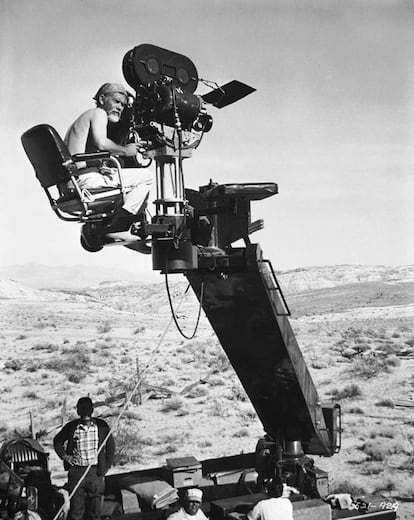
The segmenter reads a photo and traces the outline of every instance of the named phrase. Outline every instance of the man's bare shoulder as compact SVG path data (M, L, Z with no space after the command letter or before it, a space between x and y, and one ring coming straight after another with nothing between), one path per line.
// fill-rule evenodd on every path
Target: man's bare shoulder
M89 123L92 121L97 120L101 120L106 121L107 119L107 115L105 111L101 108L100 107L96 107L87 110L81 114L75 122L75 125L77 122L82 123Z

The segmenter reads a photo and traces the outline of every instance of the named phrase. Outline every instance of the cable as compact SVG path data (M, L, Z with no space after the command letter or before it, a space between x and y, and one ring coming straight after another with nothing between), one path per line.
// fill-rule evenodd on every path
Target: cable
M198 313L195 326L193 331L191 335L187 336L181 328L179 324L174 310L168 282L168 273L166 269L165 277L166 287L172 318L173 319L178 331L185 339L190 340L194 338L196 333L198 329L201 313L203 298L204 286L204 282L202 283L201 288L199 307ZM183 294L183 298L187 292L190 286L190 283Z
M149 360L140 375L140 376L126 400L114 423L110 428L108 433L99 447L97 453L97 458L105 446L108 440L117 427L122 416L126 410L143 379L144 374L149 368L166 335L169 328L174 320L172 316L170 319L158 343L154 348ZM85 470L81 477L67 499L70 500L78 489L93 465L91 463ZM53 518L53 520L57 520L65 507L65 502L60 508ZM185 293L184 292L177 308L179 308L183 302Z

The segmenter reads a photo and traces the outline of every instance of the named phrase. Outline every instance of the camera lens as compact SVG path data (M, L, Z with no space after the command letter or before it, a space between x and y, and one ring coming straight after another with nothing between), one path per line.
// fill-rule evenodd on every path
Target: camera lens
M145 64L148 73L155 75L159 74L160 70L160 66L158 61L155 58L152 57L148 58Z
M183 68L179 68L177 71L177 78L180 83L184 85L188 83L190 79L189 74L187 70Z

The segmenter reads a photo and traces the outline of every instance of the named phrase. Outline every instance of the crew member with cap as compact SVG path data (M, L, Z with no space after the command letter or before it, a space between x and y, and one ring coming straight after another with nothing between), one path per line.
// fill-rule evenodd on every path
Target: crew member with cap
M64 467L68 472L67 490L71 495L77 484L81 481L70 502L69 519L74 520L83 520L86 508L91 520L100 520L102 499L104 491L104 476L112 464L113 460L115 445L112 435L108 437L104 446L98 454L99 450L109 433L109 426L104 420L92 417L93 411L93 403L89 397L81 397L77 403L77 412L80 418L68 422L54 438L54 448L57 454L64 462Z
M118 156L133 157L138 153L141 147L139 143L131 143L124 145L118 144L108 137L108 126L120 123L121 115L131 96L123 86L116 83L105 83L99 89L94 97L96 107L88 110L81 114L69 128L65 137L65 141L71 154L90 153L101 151L106 151ZM123 231L129 229L130 225L137 219L136 215L145 210L145 202L152 185L152 174L145 168L122 168L122 175L123 183L127 191L123 207L116 212L109 226L107 232ZM119 181L118 176L113 168L103 167L78 163L79 168L88 167L79 178L80 189L97 189L107 187L119 187Z
M202 502L202 498L203 494L201 490L197 488L191 488L186 490L183 499L183 505L178 511L173 513L169 516L167 520L207 520L207 518L203 512L200 508Z

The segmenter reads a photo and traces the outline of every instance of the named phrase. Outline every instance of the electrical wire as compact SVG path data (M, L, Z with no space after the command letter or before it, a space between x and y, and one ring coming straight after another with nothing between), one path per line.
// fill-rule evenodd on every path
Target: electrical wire
M204 282L202 283L201 288L199 306L198 313L195 326L193 331L190 335L186 335L179 324L177 318L175 310L174 310L171 296L168 281L168 272L166 271L165 275L165 279L166 287L172 318L175 324L178 331L185 339L190 340L194 338L199 326L200 316L201 318L201 312L203 300L204 286ZM190 283L183 294L183 298L186 293L190 287Z

